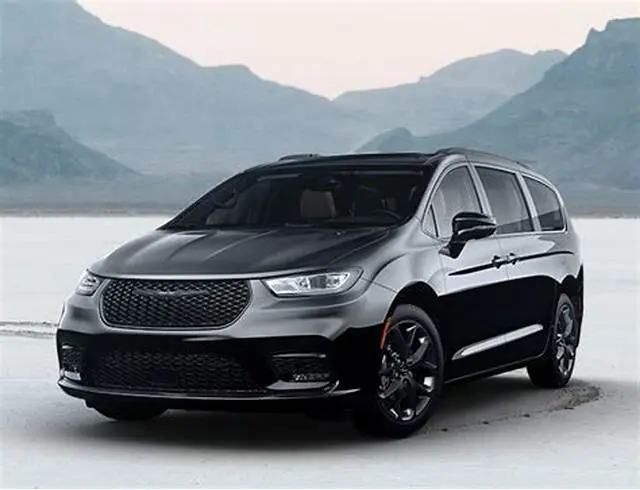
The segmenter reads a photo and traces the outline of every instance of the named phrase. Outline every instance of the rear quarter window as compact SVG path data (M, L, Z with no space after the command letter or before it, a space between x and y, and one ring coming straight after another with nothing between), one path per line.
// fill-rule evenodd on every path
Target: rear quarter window
M559 231L564 229L565 225L562 208L555 192L548 186L534 179L529 178L525 176L524 179L531 195L535 206L534 214L538 217L542 231Z

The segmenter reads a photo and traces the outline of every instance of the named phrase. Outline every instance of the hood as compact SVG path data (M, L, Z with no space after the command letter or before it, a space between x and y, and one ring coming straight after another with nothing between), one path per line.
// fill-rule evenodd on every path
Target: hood
M340 258L386 237L389 231L378 229L355 229L351 230L282 228L270 231L221 229L190 231L176 231L158 230L127 243L91 267L93 273L107 277L126 276L181 275L264 275L316 268L321 269L329 266Z

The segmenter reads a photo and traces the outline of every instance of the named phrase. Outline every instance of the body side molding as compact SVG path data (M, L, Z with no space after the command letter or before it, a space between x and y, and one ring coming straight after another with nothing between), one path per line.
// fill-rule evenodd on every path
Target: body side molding
M457 360L512 342L528 336L543 330L543 326L539 324L534 324L510 332L486 339L464 347L460 349L453 355L452 360Z

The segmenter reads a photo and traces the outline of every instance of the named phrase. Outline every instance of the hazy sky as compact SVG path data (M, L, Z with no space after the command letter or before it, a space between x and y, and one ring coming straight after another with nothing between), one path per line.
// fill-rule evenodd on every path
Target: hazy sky
M331 97L346 90L379 87L414 81L457 59L506 48L512 48L530 53L546 49L561 49L569 53L582 44L590 28L602 29L610 18L640 16L640 0L426 0L418 1L324 0L254 1L236 0L80 0L81 4L106 22L145 34L203 65L245 64L262 77Z

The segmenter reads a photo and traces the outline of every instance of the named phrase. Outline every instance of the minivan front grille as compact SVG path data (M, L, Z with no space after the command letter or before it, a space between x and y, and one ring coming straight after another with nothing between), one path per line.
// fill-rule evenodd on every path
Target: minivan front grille
M165 328L222 327L228 325L238 319L248 304L251 296L249 284L244 280L153 280L111 279L105 288L101 302L101 310L104 321L109 325L133 328Z

